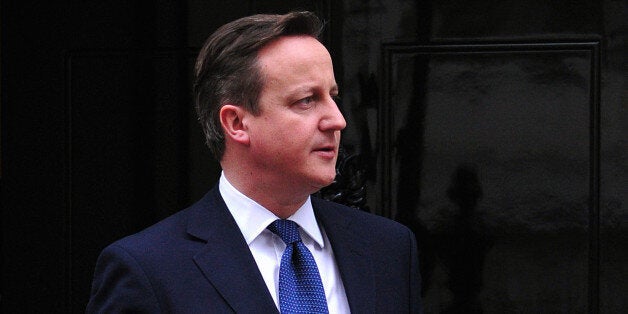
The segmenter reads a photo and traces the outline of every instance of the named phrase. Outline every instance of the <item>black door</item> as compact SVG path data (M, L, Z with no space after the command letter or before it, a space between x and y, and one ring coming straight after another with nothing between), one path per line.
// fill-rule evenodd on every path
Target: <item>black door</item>
M421 253L425 311L429 313L555 313L620 313L626 305L627 273L628 251L627 222L628 173L626 61L626 4L615 1L402 1L370 3L343 14L343 101L350 123L344 141L360 154L368 171L369 209L404 222L415 231Z

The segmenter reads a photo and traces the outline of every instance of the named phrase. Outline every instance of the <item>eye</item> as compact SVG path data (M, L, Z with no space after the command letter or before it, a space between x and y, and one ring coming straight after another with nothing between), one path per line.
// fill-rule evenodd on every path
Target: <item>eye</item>
M308 96L297 101L296 104L303 107L310 107L315 100L314 96Z

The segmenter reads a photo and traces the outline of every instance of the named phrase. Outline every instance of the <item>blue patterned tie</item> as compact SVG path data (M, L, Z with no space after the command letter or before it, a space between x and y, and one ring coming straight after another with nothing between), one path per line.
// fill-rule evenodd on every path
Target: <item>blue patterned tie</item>
M286 248L282 256L280 267L279 280L279 296L280 312L284 314L291 313L328 313L327 303L321 279L314 259L311 253L302 242L299 233L297 224L294 221L278 219L269 225L268 229L279 236L286 244Z

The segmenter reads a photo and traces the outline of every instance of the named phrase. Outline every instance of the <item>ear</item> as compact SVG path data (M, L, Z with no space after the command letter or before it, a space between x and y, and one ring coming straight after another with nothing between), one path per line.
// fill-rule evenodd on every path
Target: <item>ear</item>
M239 106L227 104L222 106L219 113L220 121L226 137L230 138L235 141L244 145L248 145L250 141L248 131L246 127L243 122L244 115L247 114L246 110Z

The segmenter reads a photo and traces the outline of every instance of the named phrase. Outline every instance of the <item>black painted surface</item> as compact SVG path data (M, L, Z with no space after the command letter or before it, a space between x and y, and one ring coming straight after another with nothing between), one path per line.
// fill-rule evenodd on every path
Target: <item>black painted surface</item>
M587 308L588 277L598 275L589 271L589 243L597 239L590 234L589 213L598 210L591 206L591 171L594 166L592 146L597 140L590 136L591 115L598 104L590 101L596 90L589 79L596 70L591 68L592 51L596 45L510 45L505 46L391 46L385 48L391 70L389 98L381 107L392 128L386 131L394 158L383 157L390 165L390 172L384 174L384 191L390 191L392 208L396 208L396 217L412 226L423 246L424 296L431 312L440 307L447 312L498 312L505 309L516 311L559 311L576 312ZM551 296L531 304L525 301L535 299L537 295Z
M628 279L628 125L626 75L627 4L623 1L347 1L160 1L106 2L2 2L2 116L1 143L2 243L1 312L83 313L97 253L112 240L134 232L178 210L200 197L215 181L220 172L204 145L189 99L190 72L196 52L207 35L224 22L256 12L281 12L293 8L314 10L329 23L323 38L331 51L342 96L341 108L349 123L342 137L347 156L337 185L325 191L328 197L401 221L415 230L421 251L426 313L519 312L621 313L627 306Z
M626 205L628 174L626 59L625 37L628 29L625 19L626 4L618 1L396 1L373 3L350 1L345 5L353 8L344 15L343 71L345 88L343 102L349 124L344 136L345 144L367 160L368 206L377 213L398 219L415 229L423 255L425 312L558 312L621 313L626 306L627 272L628 253Z

